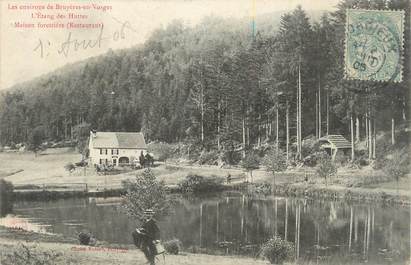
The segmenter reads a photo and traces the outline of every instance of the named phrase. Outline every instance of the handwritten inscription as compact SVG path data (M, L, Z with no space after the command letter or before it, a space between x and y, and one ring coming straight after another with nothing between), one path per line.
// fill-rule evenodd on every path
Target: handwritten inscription
M56 44L47 39L38 39L37 43L33 51L38 53L41 58L44 58L48 56L53 52L66 57L69 57L72 52L76 52L82 50L92 49L97 48L101 48L104 41L118 41L122 40L126 38L126 29L132 29L130 24L128 21L122 22L117 19L113 19L119 24L119 29L115 31L111 34L106 33L103 25L92 39L82 39L76 38L74 33L70 31L67 35L63 42Z

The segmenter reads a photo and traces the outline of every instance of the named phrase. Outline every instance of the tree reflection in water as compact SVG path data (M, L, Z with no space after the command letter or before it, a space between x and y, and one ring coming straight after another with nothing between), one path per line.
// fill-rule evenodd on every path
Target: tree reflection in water
M318 201L290 198L256 197L240 194L228 193L222 196L194 197L179 197L171 214L159 221L163 239L179 238L185 250L213 254L235 254L255 256L258 252L260 245L275 235L295 243L296 255L302 262L315 262L328 261L337 259L339 265L352 261L367 261L371 264L385 264L389 262L404 261L410 258L410 211L408 207L358 204L348 204L344 202ZM117 206L102 199L98 198L94 200L82 199L68 199L49 202L15 202L14 213L26 217L35 222L47 225L48 232L60 233L69 236L76 235L78 231L85 229L90 231L100 240L116 243L132 243L130 234L135 228L136 224L119 211Z

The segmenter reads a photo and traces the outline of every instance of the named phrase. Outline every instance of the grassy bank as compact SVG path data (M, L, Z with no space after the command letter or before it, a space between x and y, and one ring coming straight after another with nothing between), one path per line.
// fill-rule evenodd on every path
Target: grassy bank
M332 185L328 186L324 185L319 185L313 186L302 184L281 184L276 186L275 190L275 194L284 196L303 197L307 197L311 199L321 199L342 200L350 202L367 202L410 205L411 203L409 195L394 192L381 189L352 188L348 188Z
M16 199L50 199L85 196L118 196L122 191L121 181L132 178L142 172L140 170L113 175L98 175L92 167L85 170L80 168L71 174L64 169L66 163L80 161L80 155L70 148L61 148L45 152L36 157L31 152L0 153L0 160L4 161L0 176L14 184ZM313 168L298 168L275 174L276 194L288 196L306 196L314 198L324 198L363 201L375 201L401 203L410 203L410 176L400 179L398 184L394 181L383 181L379 180L382 173L366 167L358 170L340 168L336 176L329 180L329 185L325 185L324 180L316 176ZM228 167L189 165L185 164L157 163L157 166L152 169L157 178L164 181L169 186L171 191L176 192L176 185L188 175L215 176L225 179L230 174L232 178L232 183L224 188L233 189L244 181L246 174L242 168ZM263 169L253 170L253 182L260 184L265 183L271 185L274 177ZM308 176L308 182L303 181Z
M74 239L69 239L56 235L45 235L0 227L0 248L3 258L7 255L13 255L22 251L29 252L33 261L36 259L44 259L43 255L46 253L50 256L55 256L51 263L43 263L46 264L54 264L58 265L75 264L101 265L116 264L126 264L141 265L146 264L146 260L142 252L131 245L120 245L101 243L96 246L84 246L78 245ZM187 265L191 264L200 265L218 264L225 265L238 264L236 265L267 264L267 262L262 260L245 257L231 256L215 256L199 254L182 253L178 255L165 255L165 260L166 264L176 264ZM163 264L163 257L159 256L158 264ZM20 265L16 263L16 257L13 264Z

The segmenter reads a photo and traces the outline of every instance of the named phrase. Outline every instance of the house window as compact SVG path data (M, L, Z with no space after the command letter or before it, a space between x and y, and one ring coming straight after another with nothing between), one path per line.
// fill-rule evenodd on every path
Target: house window
M103 161L102 159L99 159L99 163L100 165L104 162Z
M100 151L100 155L104 154L107 155L108 153L108 149L99 149Z
M111 149L111 154L114 155L118 155L119 154L119 150L117 149Z

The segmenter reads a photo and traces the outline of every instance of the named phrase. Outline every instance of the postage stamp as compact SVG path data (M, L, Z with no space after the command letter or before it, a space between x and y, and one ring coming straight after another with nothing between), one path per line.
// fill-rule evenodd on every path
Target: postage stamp
M404 11L376 10L365 10L347 9L346 24L345 57L345 78L349 79L353 79L377 81L385 81L402 82L402 60L404 25Z

